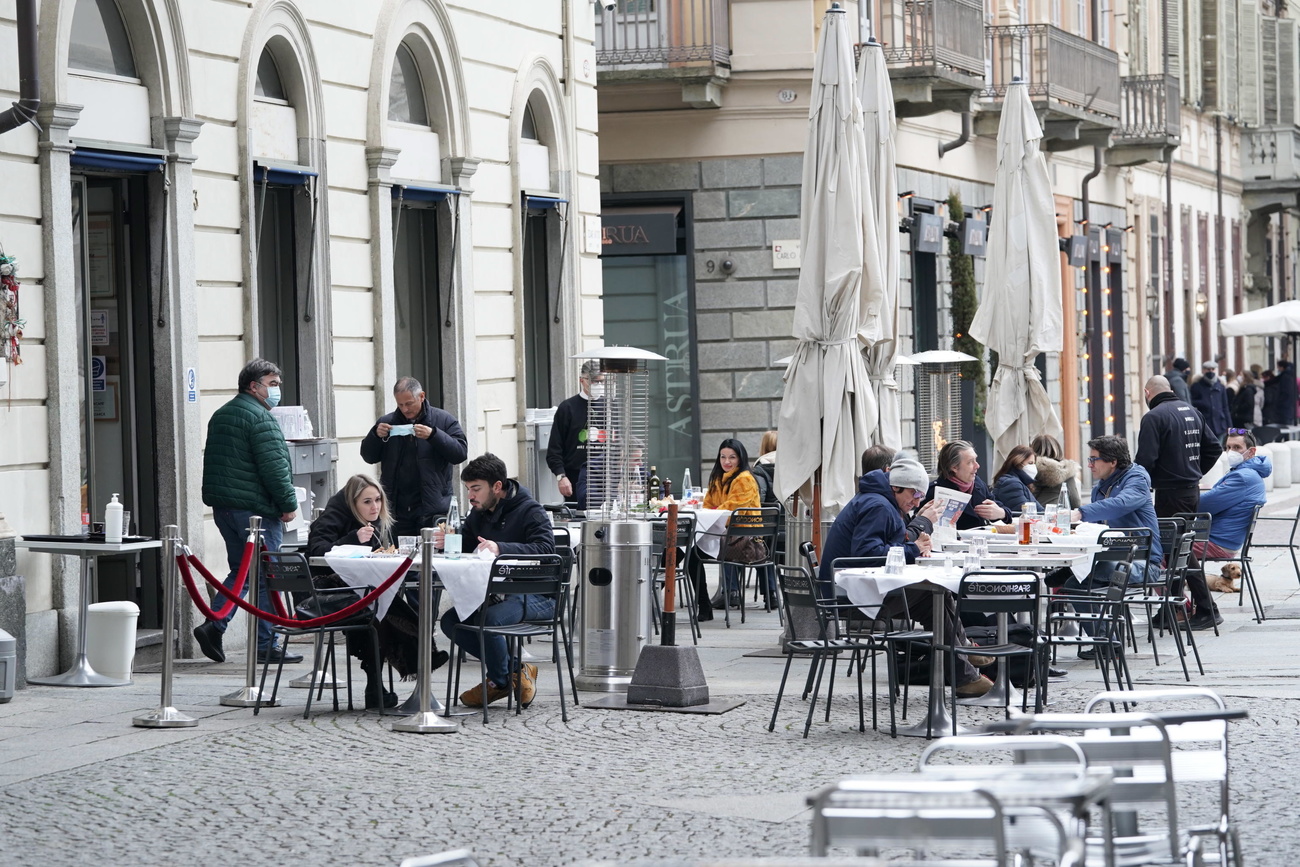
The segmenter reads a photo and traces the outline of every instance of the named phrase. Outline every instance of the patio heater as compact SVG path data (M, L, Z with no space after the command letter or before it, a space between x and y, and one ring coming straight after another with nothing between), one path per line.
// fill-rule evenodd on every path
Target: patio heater
M917 446L919 460L932 472L938 472L937 461L939 452L947 442L961 438L962 407L960 370L963 363L978 360L966 354L949 350L934 350L913 354L910 359L916 367L914 379L917 403Z
M651 633L651 566L652 532L645 506L647 473L645 452L649 428L649 360L666 360L663 356L633 347L604 347L572 356L577 359L598 361L605 388L604 397L589 403L587 453L587 508L580 549L579 612L577 623L581 671L576 679L579 690L606 692L627 691L642 648Z

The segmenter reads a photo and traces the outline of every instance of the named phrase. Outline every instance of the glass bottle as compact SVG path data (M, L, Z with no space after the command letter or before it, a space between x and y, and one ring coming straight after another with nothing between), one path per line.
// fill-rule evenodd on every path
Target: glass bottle
M647 489L647 501L661 499L661 491L662 483L656 468L653 464L650 468L650 476Z

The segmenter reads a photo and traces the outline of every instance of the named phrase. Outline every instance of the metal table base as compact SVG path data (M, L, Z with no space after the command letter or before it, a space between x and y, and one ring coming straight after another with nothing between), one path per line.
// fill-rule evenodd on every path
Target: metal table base
M913 726L898 729L897 734L901 736L929 738L971 733L972 729L958 725L955 732L945 699L946 691L944 674L938 647L944 640L944 595L947 591L941 586L924 582L918 585L930 591L932 598L931 651L928 708L926 716Z

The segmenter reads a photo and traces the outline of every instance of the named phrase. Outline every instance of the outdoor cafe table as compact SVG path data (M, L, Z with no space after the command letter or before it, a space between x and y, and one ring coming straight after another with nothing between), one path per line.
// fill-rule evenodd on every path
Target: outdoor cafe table
M731 514L731 510L696 508L690 511L695 517L694 541L697 548L712 558L717 559L721 549L721 544L726 532L727 521Z
M465 621L479 608L486 596L493 557L465 554L458 558L448 557L444 554L434 554L433 567L437 579L448 593L459 617ZM389 577L404 558L399 555L344 556L328 554L323 557L311 558L311 565L328 567L350 585L361 587L376 587ZM382 620L404 582L396 581L377 600L377 616ZM412 563L412 571L419 570L418 556Z
M916 565L905 565L900 574L886 574L883 568L845 569L836 572L834 579L854 605L862 609L870 617L875 618L886 595L891 591L913 586L932 593L932 609L929 701L927 713L924 719L912 726L897 731L899 735L914 737L945 736L953 733L953 719L949 716L944 698L944 673L937 647L944 641L944 593L958 591L961 577L957 572ZM957 727L957 734L970 730Z

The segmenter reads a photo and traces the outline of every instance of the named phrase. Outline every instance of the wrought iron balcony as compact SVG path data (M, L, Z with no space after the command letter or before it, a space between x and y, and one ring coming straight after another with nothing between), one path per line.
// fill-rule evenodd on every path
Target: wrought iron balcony
M1243 133L1244 144L1242 160L1243 194L1243 205L1251 211L1272 212L1285 208L1292 209L1297 207L1300 194L1300 129L1292 125L1251 128Z
M973 96L984 88L983 0L881 0L874 34L862 33L863 42L871 35L883 44L899 117L917 116L945 111L968 111Z
M1120 123L1112 140L1112 147L1107 156L1107 162L1112 165L1137 165L1142 163L1163 161L1180 144L1180 85L1177 77L1163 74L1127 76L1121 79L1121 106Z
M730 63L730 0L618 0L616 9L599 15L596 28L595 45L598 76L603 81L686 78L716 75L718 68L727 69Z
M996 134L997 109L1013 79L1017 77L1026 82L1031 99L1044 115L1045 146L1050 150L1065 150L1087 145L1108 145L1110 134L1119 126L1121 89L1118 57L1115 52L1050 24L986 26L989 61L985 108L976 127L980 134Z

